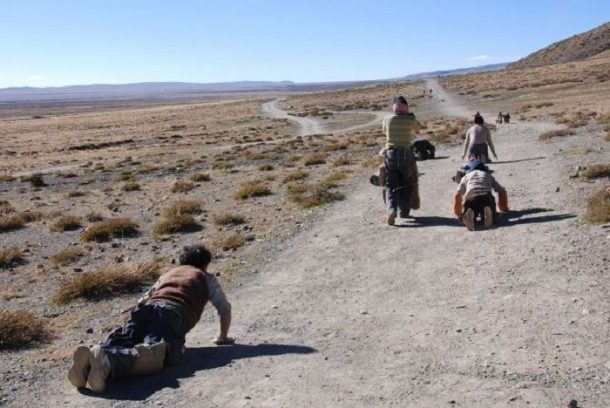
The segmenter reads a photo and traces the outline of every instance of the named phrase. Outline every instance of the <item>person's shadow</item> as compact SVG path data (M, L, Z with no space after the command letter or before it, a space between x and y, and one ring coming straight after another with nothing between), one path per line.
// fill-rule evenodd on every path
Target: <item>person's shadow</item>
M547 208L536 208L529 208L521 210L510 210L502 215L500 220L498 221L497 225L502 227L523 224L529 224L559 221L576 217L574 214L565 214L543 215L526 218L524 217L529 215L549 212L554 210Z
M458 227L463 226L459 219L455 217L427 216L417 216L413 217L409 217L408 220L403 222L405 223L395 224L394 227L401 228L417 228L428 227L443 226Z
M195 376L199 371L223 367L238 359L251 358L263 356L276 356L286 354L308 354L318 352L312 347L293 345L271 344L245 345L236 344L232 346L199 347L188 348L183 362L179 365L166 367L159 373L146 376L132 376L122 377L116 381L108 380L106 393L100 394L94 394L88 389L78 390L83 394L106 399L117 400L142 401L163 388L180 388L179 379Z

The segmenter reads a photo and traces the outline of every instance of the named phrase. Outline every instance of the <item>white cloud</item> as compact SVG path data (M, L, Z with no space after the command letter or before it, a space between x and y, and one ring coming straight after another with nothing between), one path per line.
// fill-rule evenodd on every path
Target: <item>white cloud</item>
M485 54L480 54L482 55L479 55L468 58L468 60L477 61L481 61L491 59L491 57Z

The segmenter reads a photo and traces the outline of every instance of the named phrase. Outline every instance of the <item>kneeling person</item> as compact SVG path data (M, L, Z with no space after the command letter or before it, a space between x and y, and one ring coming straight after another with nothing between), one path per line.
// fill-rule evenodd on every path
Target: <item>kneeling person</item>
M411 149L417 161L418 160L426 160L435 158L435 149L434 145L425 139L416 139L411 145Z
M214 342L218 344L231 344L235 341L228 336L231 319L231 305L227 300L215 276L206 272L211 259L211 254L202 244L184 247L179 259L181 266L173 269L162 275L131 312L130 318L123 326L112 331L104 342L91 348L83 346L77 348L73 356L73 364L68 374L68 380L77 388L88 386L93 392L104 392L108 378L116 378L127 375L151 374L160 371L166 363L171 365L179 362L185 354L185 336L197 323L208 300L213 304L220 316L220 333Z
M474 230L475 221L478 216L482 217L483 224L487 227L491 227L494 223L497 217L496 202L491 190L498 192L498 210L502 212L508 211L508 200L506 191L485 168L484 164L478 161L471 161L468 166L473 170L468 172L462 177L457 191L454 197L454 214L459 217L470 231Z

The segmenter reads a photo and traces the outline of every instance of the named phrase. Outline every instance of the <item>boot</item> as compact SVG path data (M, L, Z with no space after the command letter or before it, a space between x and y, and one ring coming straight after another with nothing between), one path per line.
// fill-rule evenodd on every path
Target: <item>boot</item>
M412 192L411 201L411 209L416 210L420 209L420 201L419 188L418 183L414 183Z
M463 217L463 222L466 227L469 231L473 231L475 228L475 214L473 210L472 209L468 209L465 213Z
M395 210L391 210L393 211L388 212L387 219L387 224L391 226L395 224L396 217L397 215L397 211Z
M138 356L131 369L130 374L133 375L139 375L156 373L162 370L164 363L167 345L164 341L159 343L151 344L139 344L134 347L138 351Z
M90 366L91 367L87 378L87 381L91 390L97 393L101 393L105 391L106 385L106 380L109 376L111 371L110 363L103 349L98 345L91 347L91 352L89 360Z
M493 212L491 208L492 207L486 206L484 209L483 219L484 225L486 228L490 228L493 224L494 221L493 216Z
M75 351L73 355L73 363L68 373L68 378L70 382L73 386L77 388L81 388L86 387L87 381L87 377L89 373L90 365L90 360L92 357L91 351L89 347L83 346L79 346Z

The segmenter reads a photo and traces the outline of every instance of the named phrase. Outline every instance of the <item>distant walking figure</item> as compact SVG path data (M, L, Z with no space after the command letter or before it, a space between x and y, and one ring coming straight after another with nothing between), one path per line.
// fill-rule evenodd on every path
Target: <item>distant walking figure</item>
M502 124L503 122L504 114L503 116L502 112L499 112L499 113L496 119L496 124Z
M475 159L485 163L492 162L489 158L488 147L490 148L496 160L497 156L491 137L489 130L485 125L483 118L478 111L474 116L473 122L473 126L469 128L466 134L462 159L468 157L469 160Z
M509 113L507 112L503 117L504 119L504 123L510 123L510 117L511 117Z

